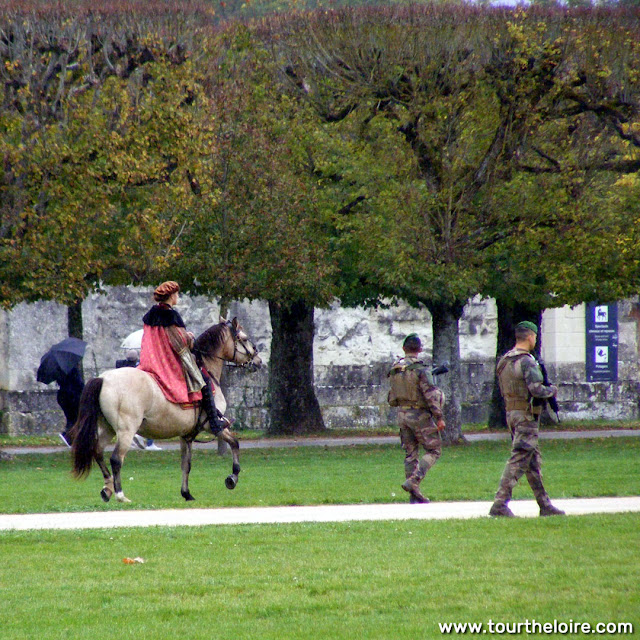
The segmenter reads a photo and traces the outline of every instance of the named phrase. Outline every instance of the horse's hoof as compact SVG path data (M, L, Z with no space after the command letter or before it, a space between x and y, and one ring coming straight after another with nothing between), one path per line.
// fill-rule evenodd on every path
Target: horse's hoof
M102 499L105 503L109 502L112 493L103 488L100 494Z
M227 489L232 490L236 487L238 479L237 475L233 474L228 476L225 480L225 485Z
M131 500L126 497L123 492L117 492L116 495L117 500L122 503L131 503Z
M195 500L195 499L190 492L186 491L188 492L181 492L181 494L186 501L191 501Z

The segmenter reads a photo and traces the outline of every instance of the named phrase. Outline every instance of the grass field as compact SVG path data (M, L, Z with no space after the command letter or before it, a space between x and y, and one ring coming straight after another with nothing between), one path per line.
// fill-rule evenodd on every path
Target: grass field
M230 457L220 457L212 450L195 451L190 486L196 501L188 504L180 496L181 475L178 452L129 452L122 473L125 494L133 501L130 506L111 502L106 505L99 498L103 478L96 466L85 482L71 479L69 453L15 456L13 460L0 463L0 513L16 513L133 508L141 509L206 507L406 502L407 496L399 487L404 478L402 448L386 445L331 448L257 449L242 451L241 460L243 468L237 489L229 492L224 486L224 479L231 469ZM640 476L638 469L640 438L607 439L544 441L542 446L546 487L552 497L620 496L640 495ZM509 450L508 442L481 442L466 446L445 448L442 456L423 484L425 494L434 500L491 500L496 490ZM515 498L532 498L527 484L521 482L514 493Z
M631 622L640 633L639 548L640 513L543 519L383 522L65 531L0 532L0 636L1 640L107 638L264 639L394 639L442 638L438 623L455 622L493 623L542 622ZM99 497L101 474L95 469L85 483L70 479L68 454L18 456L0 464L0 513L81 510L407 501L401 489L403 453L399 446L369 446L332 449L248 450L241 456L244 468L237 490L230 492L222 485L231 461L208 451L196 452L191 487L198 501L186 504L179 495L180 474L178 453L131 452L124 467L125 489L133 505L103 504ZM542 442L546 485L552 497L640 495L639 438ZM446 449L426 482L425 492L434 500L492 499L509 450L507 442L486 442ZM145 564L124 565L123 557L144 557ZM530 489L519 485L515 498L531 498ZM571 633L548 637L580 637Z
M0 636L5 640L113 638L266 639L394 639L441 638L438 622L570 622L630 622L640 630L638 531L640 518L637 513L548 519L391 522L113 530L0 533ZM145 564L125 565L123 557L144 557Z

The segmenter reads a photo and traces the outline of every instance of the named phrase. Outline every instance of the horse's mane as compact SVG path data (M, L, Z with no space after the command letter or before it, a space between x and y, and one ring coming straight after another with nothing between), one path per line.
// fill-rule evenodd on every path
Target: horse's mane
M202 355L211 355L220 347L221 347L225 339L228 328L228 323L224 322L211 326L196 338L194 345L196 352Z

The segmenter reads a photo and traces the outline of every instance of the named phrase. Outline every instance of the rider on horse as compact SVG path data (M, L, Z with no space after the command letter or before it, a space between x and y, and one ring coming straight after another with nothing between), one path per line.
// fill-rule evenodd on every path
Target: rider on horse
M168 401L185 406L192 406L200 400L208 419L212 433L217 433L229 423L215 407L213 399L213 391L205 370L201 371L198 367L192 352L194 337L192 333L187 331L180 315L173 307L178 303L180 287L176 281L166 281L156 288L153 295L156 303L143 317L143 334L139 368L153 376Z

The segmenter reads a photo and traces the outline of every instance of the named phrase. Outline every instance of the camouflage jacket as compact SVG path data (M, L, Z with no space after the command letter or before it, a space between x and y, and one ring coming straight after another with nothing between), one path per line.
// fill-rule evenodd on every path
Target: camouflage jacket
M505 402L507 411L514 410L526 410L532 398L548 398L554 396L554 389L543 384L543 375L536 359L531 353L522 349L514 348L502 356L497 366L497 371L500 389Z
M434 383L428 365L414 357L406 356L395 361L387 376L390 377L391 387L388 397L389 405L401 408L410 408L425 409L429 411L436 422L443 419L441 404L442 393Z

